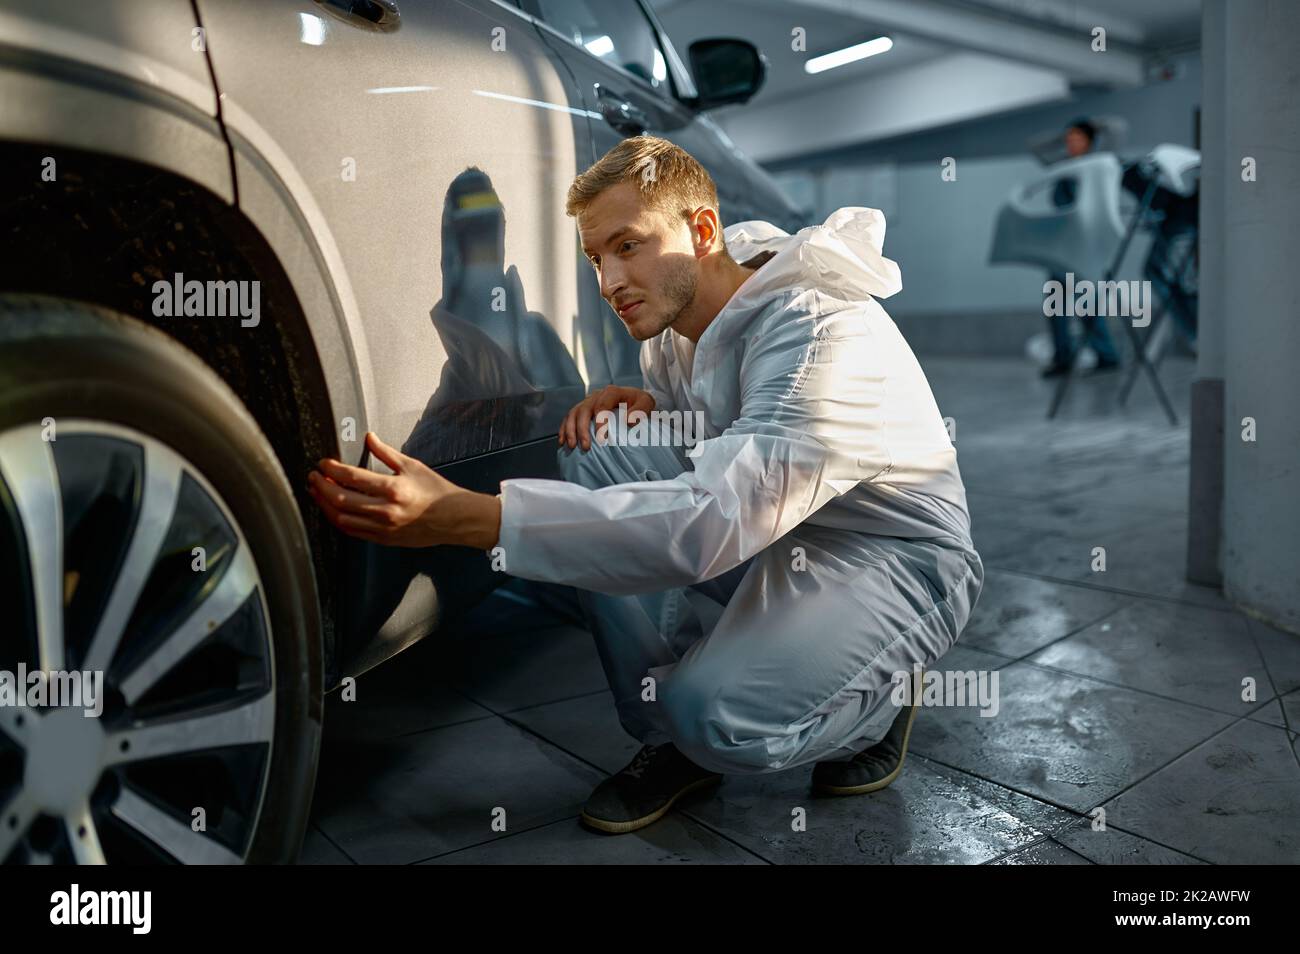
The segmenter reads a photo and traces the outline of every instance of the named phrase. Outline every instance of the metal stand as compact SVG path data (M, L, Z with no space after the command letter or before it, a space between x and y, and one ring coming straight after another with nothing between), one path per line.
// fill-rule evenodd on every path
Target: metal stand
M1171 304L1163 299L1152 318L1151 325L1143 339L1142 349L1144 356L1155 335L1159 323L1167 317ZM1176 268L1172 269L1172 275L1181 282L1189 264L1198 251L1198 240L1193 236L1186 251ZM1120 406L1124 406L1128 396L1137 378L1139 367L1135 365L1127 371L1126 377L1120 389L1118 399ZM1159 362L1163 356L1163 347L1150 362L1154 370L1158 371Z
M1157 188L1157 179L1153 176L1150 180L1110 266L1106 271L1104 281L1111 282L1120 268L1133 238L1148 210ZM1152 364L1147 360L1140 336L1131 321L1124 321L1124 326L1135 351L1135 361L1139 364L1133 371L1134 376L1142 369L1146 370L1156 394L1172 425L1178 424L1177 417ZM1072 350L1065 372L1060 378L1047 415L1050 420L1054 418L1063 400L1073 373L1074 362L1081 348L1077 347Z

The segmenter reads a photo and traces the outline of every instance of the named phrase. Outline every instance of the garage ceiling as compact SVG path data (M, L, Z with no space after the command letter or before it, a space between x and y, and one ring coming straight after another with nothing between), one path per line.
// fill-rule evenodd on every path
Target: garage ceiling
M1196 48L1199 42L1200 0L1086 0L1082 4L1069 0L649 0L685 59L690 43L699 38L737 36L752 41L770 62L767 84L748 105L720 109L713 115L742 149L759 161L782 159L829 146L862 143L1068 97L1072 87L1132 88L1146 82L1151 58ZM805 59L883 35L889 35L895 44L890 52L811 76L803 70ZM1107 52L1093 52L1089 44L1094 25L1107 29ZM791 50L792 28L805 29L807 52Z

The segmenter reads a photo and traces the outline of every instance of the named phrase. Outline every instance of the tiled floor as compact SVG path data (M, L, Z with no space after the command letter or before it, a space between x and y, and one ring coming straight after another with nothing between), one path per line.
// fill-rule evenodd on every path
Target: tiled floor
M998 672L1001 707L991 718L972 706L922 709L904 775L875 795L819 800L808 793L810 767L755 777L733 777L638 834L611 837L588 832L575 819L594 783L630 760L638 745L620 730L591 637L571 621L500 593L452 632L426 641L359 680L356 702L330 698L312 825L301 860L313 863L683 863L887 862L1022 864L1300 862L1300 638L1244 617L1211 590L1184 581L1190 362L1171 358L1161 370L1183 422L1171 428L1141 381L1125 410L1114 407L1115 376L1079 380L1056 422L1044 419L1049 388L1018 360L931 358L923 361L944 415L951 416L987 583L972 621L940 668ZM1095 547L1105 547L1105 571L1094 570ZM1256 686L1253 701L1242 701L1247 679ZM791 824L802 809L806 831Z

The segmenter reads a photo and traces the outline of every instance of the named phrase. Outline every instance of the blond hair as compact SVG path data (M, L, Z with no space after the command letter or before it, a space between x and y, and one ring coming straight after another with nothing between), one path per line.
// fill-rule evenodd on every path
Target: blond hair
M718 210L716 185L710 175L694 157L671 141L653 136L642 135L625 139L613 147L593 165L574 179L566 197L566 215L573 217L579 216L597 196L611 186L627 182L637 187L646 206L662 212L671 220L683 220L702 205Z

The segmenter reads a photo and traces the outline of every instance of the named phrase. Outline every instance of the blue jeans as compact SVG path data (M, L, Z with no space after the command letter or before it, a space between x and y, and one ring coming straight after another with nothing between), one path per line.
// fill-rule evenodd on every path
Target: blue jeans
M1118 363L1119 357L1106 327L1104 319L1094 315L1081 317L1084 329L1084 342L1096 353L1099 363ZM1060 367L1071 363L1074 356L1074 344L1070 332L1070 318L1064 314L1058 314L1049 317L1055 352L1054 364ZM1059 282L1063 286L1067 283L1064 275L1051 275L1052 280Z

